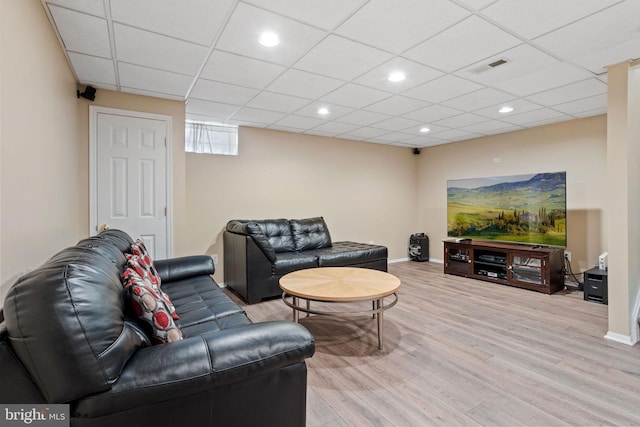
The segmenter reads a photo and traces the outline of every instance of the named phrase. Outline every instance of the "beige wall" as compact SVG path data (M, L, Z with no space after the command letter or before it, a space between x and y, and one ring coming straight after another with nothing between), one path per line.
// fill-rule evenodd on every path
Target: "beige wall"
M0 119L1 183L0 263L2 267L0 283L0 302L16 277L41 263L58 250L78 240L83 231L80 226L81 185L77 179L81 168L78 105L75 94L76 83L39 0L24 1L0 1L1 113Z
M606 249L607 238L605 221L606 179L606 115L589 118L537 127L531 129L423 149L420 155L418 187L418 228L423 229L430 234L432 258L443 260L442 239L446 238L446 188L446 180L542 172L567 171L567 222L568 250L572 252L572 266L575 273L591 268L598 261L598 255ZM498 158L502 159L498 164L493 160Z
M222 259L223 255L222 232L227 222L232 219L293 218L324 216L333 240L352 240L362 242L373 242L388 246L390 259L407 258L408 237L416 231L416 194L417 160L410 149L276 131L242 127L239 133L239 156L188 154L186 164L187 203L189 229L187 245L196 253L219 254L220 261L217 266L216 279L223 282Z
M89 235L89 109L90 105L172 116L172 184L173 200L172 204L173 214L173 256L179 256L191 253L191 248L185 245L186 223L185 180L184 126L185 114L185 103L181 101L175 101L98 89L95 101L91 102L80 100L81 105L79 119L82 142L80 149L80 156L82 163L80 173L80 180L83 184L81 195L81 205L83 210L81 217L81 229L84 234Z

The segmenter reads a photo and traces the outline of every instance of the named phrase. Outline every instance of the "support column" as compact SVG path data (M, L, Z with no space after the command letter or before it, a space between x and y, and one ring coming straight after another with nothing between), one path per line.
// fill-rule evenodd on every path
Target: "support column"
M605 337L609 339L632 345L638 341L638 318L640 286L640 61L626 62L609 67L608 72L607 158L607 206L606 210L607 236L609 257L608 276L608 331Z

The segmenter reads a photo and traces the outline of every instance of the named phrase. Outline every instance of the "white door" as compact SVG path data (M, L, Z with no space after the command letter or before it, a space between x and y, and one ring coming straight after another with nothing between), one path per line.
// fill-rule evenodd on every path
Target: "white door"
M170 256L170 226L168 205L169 195L169 171L167 139L171 125L171 119L165 116L157 116L148 114L91 107L91 133L96 142L91 144L92 206L92 235L106 227L126 231L134 238L141 237L153 258L162 259Z

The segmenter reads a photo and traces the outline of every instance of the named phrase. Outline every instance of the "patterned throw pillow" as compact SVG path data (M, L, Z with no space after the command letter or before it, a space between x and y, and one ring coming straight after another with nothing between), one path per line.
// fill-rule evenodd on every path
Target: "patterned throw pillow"
M159 287L161 286L161 280L159 275L156 270L151 257L147 249L142 240L138 238L131 246L132 255L138 256L142 258L148 267L149 274L151 274L151 281Z
M150 267L144 259L136 255L127 254L127 261L128 267L123 274L122 278L123 284L125 287L134 280L139 278L147 281L157 295L158 295L163 299L173 319L179 319L179 315L176 313L176 309L169 297L154 280L153 276L150 271Z
M177 341L182 339L182 333L175 323L163 299L156 293L148 280L142 278L135 273L131 273L125 278L123 274L123 280L126 280L125 284L125 290L129 295L132 307L136 315L141 319L147 322L152 327L152 341L157 344L167 343Z

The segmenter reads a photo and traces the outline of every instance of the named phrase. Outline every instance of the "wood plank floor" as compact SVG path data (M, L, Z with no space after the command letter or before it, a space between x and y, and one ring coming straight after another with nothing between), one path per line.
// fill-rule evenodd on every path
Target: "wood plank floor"
M307 426L426 426L430 425L549 426L640 425L640 346L631 347L604 339L607 329L607 306L584 301L582 292L562 292L549 295L443 274L442 264L404 262L389 265L389 272L402 279L398 305L385 312L385 350L377 350L376 321L365 315L343 318L314 316L300 319L316 338L316 353L308 362L308 393ZM243 307L253 321L292 319L292 312L278 299Z

